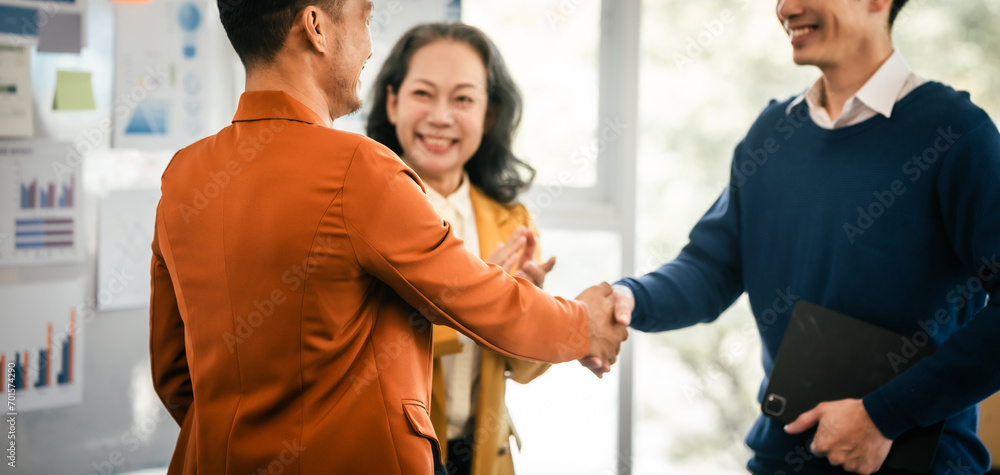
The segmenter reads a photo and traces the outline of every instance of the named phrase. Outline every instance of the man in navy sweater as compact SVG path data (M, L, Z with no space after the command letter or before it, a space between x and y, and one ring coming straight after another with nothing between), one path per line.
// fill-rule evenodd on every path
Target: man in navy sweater
M760 416L745 440L754 453L747 467L756 475L875 473L882 465L894 439L910 428L947 421L932 473L943 475L985 473L990 456L977 437L978 403L1000 389L1000 136L987 114L970 102L968 94L915 76L892 45L889 29L906 0L778 0L776 12L791 41L795 63L818 66L823 76L801 96L768 105L735 151L729 187L690 233L690 242L675 260L638 279L623 279L616 287L618 316L637 330L652 332L676 329L714 320L746 290L763 343L764 391L795 300L804 299L904 334L898 357L912 356L913 345L937 344L937 353L862 399L825 402L786 427ZM818 430L812 442L803 433L814 427Z

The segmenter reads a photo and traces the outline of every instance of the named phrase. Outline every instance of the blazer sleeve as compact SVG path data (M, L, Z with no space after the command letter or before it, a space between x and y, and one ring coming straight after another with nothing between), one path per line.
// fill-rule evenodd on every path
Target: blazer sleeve
M342 196L344 226L357 259L363 269L387 285L432 323L451 327L468 336L481 346L504 355L555 363L580 359L589 353L589 324L585 307L581 303L552 296L537 288L529 281L508 276L499 266L487 264L466 249L463 242L453 234L449 224L438 215L426 197L418 177L390 151L373 141L364 141L356 150L346 176ZM410 321L416 327L421 322Z
M545 373L552 365L545 363L539 363L505 356L504 359L511 379L520 384L526 384ZM536 240L540 240L540 236L537 226L527 209L522 205L518 205L519 220L521 225L528 227L536 235ZM540 241L536 245L534 258L536 262L542 262Z
M193 402L193 389L186 356L184 323L181 316L171 276L161 252L160 243L162 221L158 217L152 245L150 323L150 350L151 366L154 388L161 401L178 424L182 426L186 415Z

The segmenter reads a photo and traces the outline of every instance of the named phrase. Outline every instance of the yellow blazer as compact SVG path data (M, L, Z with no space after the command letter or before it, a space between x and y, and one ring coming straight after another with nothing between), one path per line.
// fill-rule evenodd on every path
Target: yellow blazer
M549 364L526 361L483 349L481 360L478 403L475 419L475 439L471 473L475 475L513 475L513 464L508 440L512 434L518 440L504 402L507 375L518 383L525 384L541 375L549 368ZM475 210L481 257L485 260L500 242L504 242L521 226L526 226L537 232L532 219L526 208L522 204L509 208L489 198L479 189L473 186L471 190L472 203ZM438 439L442 441L442 449L447 451L447 428L445 388L440 356L461 352L463 348L454 329L446 327L435 327L432 392L430 416ZM536 251L536 260L541 255Z

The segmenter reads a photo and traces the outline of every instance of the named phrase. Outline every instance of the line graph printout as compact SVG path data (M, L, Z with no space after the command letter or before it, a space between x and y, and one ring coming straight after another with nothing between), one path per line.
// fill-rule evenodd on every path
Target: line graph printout
M62 161L66 153L66 143L40 141L18 141L14 142L0 142L0 266L74 263L82 260L84 247L82 243L81 224L82 214L80 169L67 167Z
M99 212L99 229L97 301L99 310L110 310L132 308L143 308L149 305L150 293L149 276L156 207L160 197L159 189L142 190L114 191L101 200Z
M10 399L9 389L13 389L17 412L23 412L72 406L82 403L84 320L87 315L83 306L83 286L78 280L40 284L0 286L0 302L4 302L4 317L0 334L0 363L7 374L13 372L13 385L3 384L2 396L6 402Z

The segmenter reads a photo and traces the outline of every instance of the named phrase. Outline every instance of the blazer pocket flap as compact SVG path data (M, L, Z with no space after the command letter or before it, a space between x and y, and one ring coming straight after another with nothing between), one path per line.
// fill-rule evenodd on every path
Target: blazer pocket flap
M403 406L404 412L412 428L420 435L436 442L437 440L428 412L423 403L416 401L403 401Z

